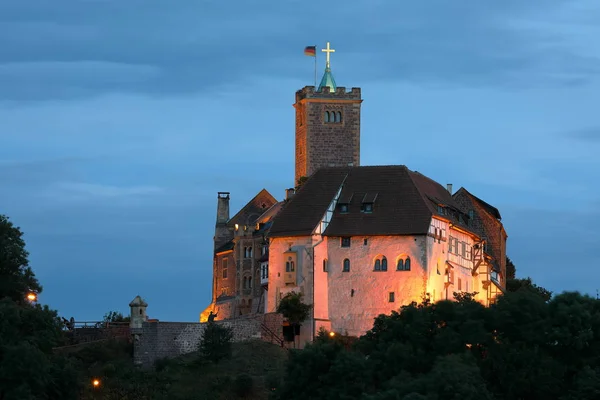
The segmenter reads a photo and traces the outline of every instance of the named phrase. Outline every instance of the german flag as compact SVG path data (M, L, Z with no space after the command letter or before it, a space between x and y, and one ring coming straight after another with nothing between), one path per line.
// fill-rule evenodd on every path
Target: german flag
M316 46L307 46L304 51L304 55L314 57L316 57Z

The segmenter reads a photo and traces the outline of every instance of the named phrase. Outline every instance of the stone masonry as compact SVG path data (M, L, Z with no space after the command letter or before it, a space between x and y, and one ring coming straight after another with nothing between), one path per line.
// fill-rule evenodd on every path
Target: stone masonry
M170 358L196 351L207 323L173 322L143 322L141 328L131 329L134 346L134 363L145 368L152 367L157 359ZM215 323L232 328L235 342L256 339L260 339L273 343L282 344L278 341L283 337L282 328L282 315L273 313L255 317L241 318L224 321L215 321Z
M302 176L310 176L321 167L336 166L360 165L360 110L362 101L360 88L352 88L349 92L343 87L338 87L335 92L330 92L330 87L325 87L320 91L315 91L314 86L308 86L296 92L296 102L294 106L296 110L296 160L295 185ZM325 112L341 112L341 121L331 122L326 121Z

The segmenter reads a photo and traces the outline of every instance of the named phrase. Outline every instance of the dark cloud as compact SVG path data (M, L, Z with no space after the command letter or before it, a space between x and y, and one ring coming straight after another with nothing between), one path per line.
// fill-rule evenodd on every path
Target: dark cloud
M311 64L302 54L302 46L331 40L338 51L335 56L337 73L347 81L402 80L477 85L531 84L540 79L575 84L598 70L596 61L572 53L560 46L560 37L548 37L534 29L510 24L514 20L524 20L540 11L524 2L509 1L496 4L439 1L419 3L357 1L349 5L341 0L328 3L327 12L317 3L297 2L261 3L243 2L233 7L225 3L181 1L149 4L141 1L66 1L29 6L17 0L5 0L0 5L0 80L3 98L10 99L68 98L117 91L129 91L153 94L201 92L223 86L241 83L250 76L259 75L297 78L305 75ZM552 11L560 2L554 0L544 7Z

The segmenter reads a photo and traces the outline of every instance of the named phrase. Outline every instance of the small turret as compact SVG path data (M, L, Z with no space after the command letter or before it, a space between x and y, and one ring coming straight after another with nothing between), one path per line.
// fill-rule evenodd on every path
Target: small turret
M146 309L148 305L138 294L129 304L130 310L130 329L138 329L142 328L143 322L147 321L147 316Z

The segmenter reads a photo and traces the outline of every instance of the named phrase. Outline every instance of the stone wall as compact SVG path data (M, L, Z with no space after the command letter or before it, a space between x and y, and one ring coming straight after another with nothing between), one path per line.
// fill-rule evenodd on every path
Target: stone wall
M163 358L169 358L196 351L207 323L173 322L144 322L141 328L131 330L134 346L134 364L150 368L156 360ZM266 341L279 343L279 338L283 338L282 327L282 316L278 314L267 314L259 316L220 321L214 321L220 325L232 328L235 342L253 339L262 339Z

